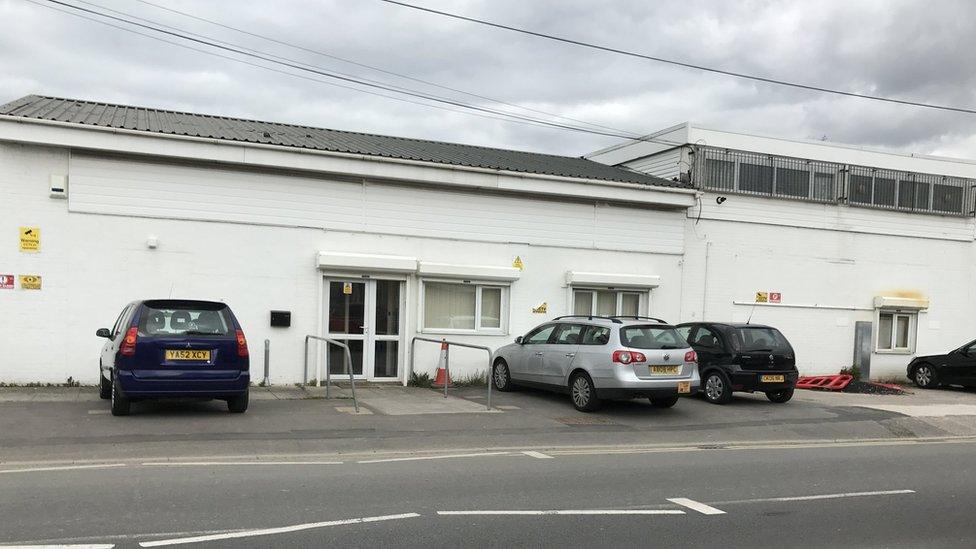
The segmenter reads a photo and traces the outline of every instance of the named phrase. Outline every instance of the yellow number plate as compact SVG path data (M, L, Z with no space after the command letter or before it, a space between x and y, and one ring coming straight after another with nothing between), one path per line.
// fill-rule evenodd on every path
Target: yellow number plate
M690 382L678 382L678 394L689 394L691 391L691 386Z
M680 372L680 366L654 365L656 366L650 366L650 373L653 375L678 375Z
M761 382L766 383L780 383L785 382L785 375L761 375Z
M180 361L211 361L211 350L165 350L165 360Z

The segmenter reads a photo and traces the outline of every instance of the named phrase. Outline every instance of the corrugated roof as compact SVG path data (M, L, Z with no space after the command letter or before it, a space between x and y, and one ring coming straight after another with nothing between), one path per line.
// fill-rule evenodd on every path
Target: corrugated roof
M688 185L621 168L606 165L580 157L572 157L417 139L379 135L199 114L36 95L31 95L0 106L0 115L166 134L197 137L401 159L526 173L673 187L688 187Z

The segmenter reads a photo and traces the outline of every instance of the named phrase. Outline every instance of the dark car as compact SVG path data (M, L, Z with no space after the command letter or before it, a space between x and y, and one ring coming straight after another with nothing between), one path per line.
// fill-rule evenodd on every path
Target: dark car
M680 334L686 338L697 353L702 391L707 401L718 404L725 404L731 400L733 391L754 392L763 392L771 402L786 403L792 398L798 375L796 367L794 350L780 331L773 327L755 324L739 324L704 322L678 324L677 328Z
M915 357L909 364L907 370L908 377L914 381L919 387L927 389L936 388L942 385L959 385L969 387L976 387L976 341L972 341L945 354Z
M111 400L112 415L129 414L131 402L146 399L195 397L226 400L230 412L241 413L247 410L250 384L248 346L241 326L229 307L225 303L204 301L164 299L132 302L123 309L112 328L100 328L95 334L107 339L100 356L100 397Z

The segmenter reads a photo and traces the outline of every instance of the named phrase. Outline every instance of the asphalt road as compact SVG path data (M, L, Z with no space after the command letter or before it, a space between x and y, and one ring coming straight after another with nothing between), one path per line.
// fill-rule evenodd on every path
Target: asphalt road
M406 546L410 547L667 546L736 547L972 547L976 542L976 483L973 441L936 443L904 442L815 445L806 448L702 449L624 453L608 448L538 454L516 452L458 457L348 457L326 463L154 462L110 461L88 469L35 470L25 464L0 470L0 543L113 544L117 546L240 547Z

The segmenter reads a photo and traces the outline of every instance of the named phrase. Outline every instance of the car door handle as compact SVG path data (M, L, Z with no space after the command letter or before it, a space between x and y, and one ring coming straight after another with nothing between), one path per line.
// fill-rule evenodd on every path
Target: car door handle
M571 358L574 357L576 353L568 353L564 356Z
M542 352L534 352L535 356L543 356L544 353Z

